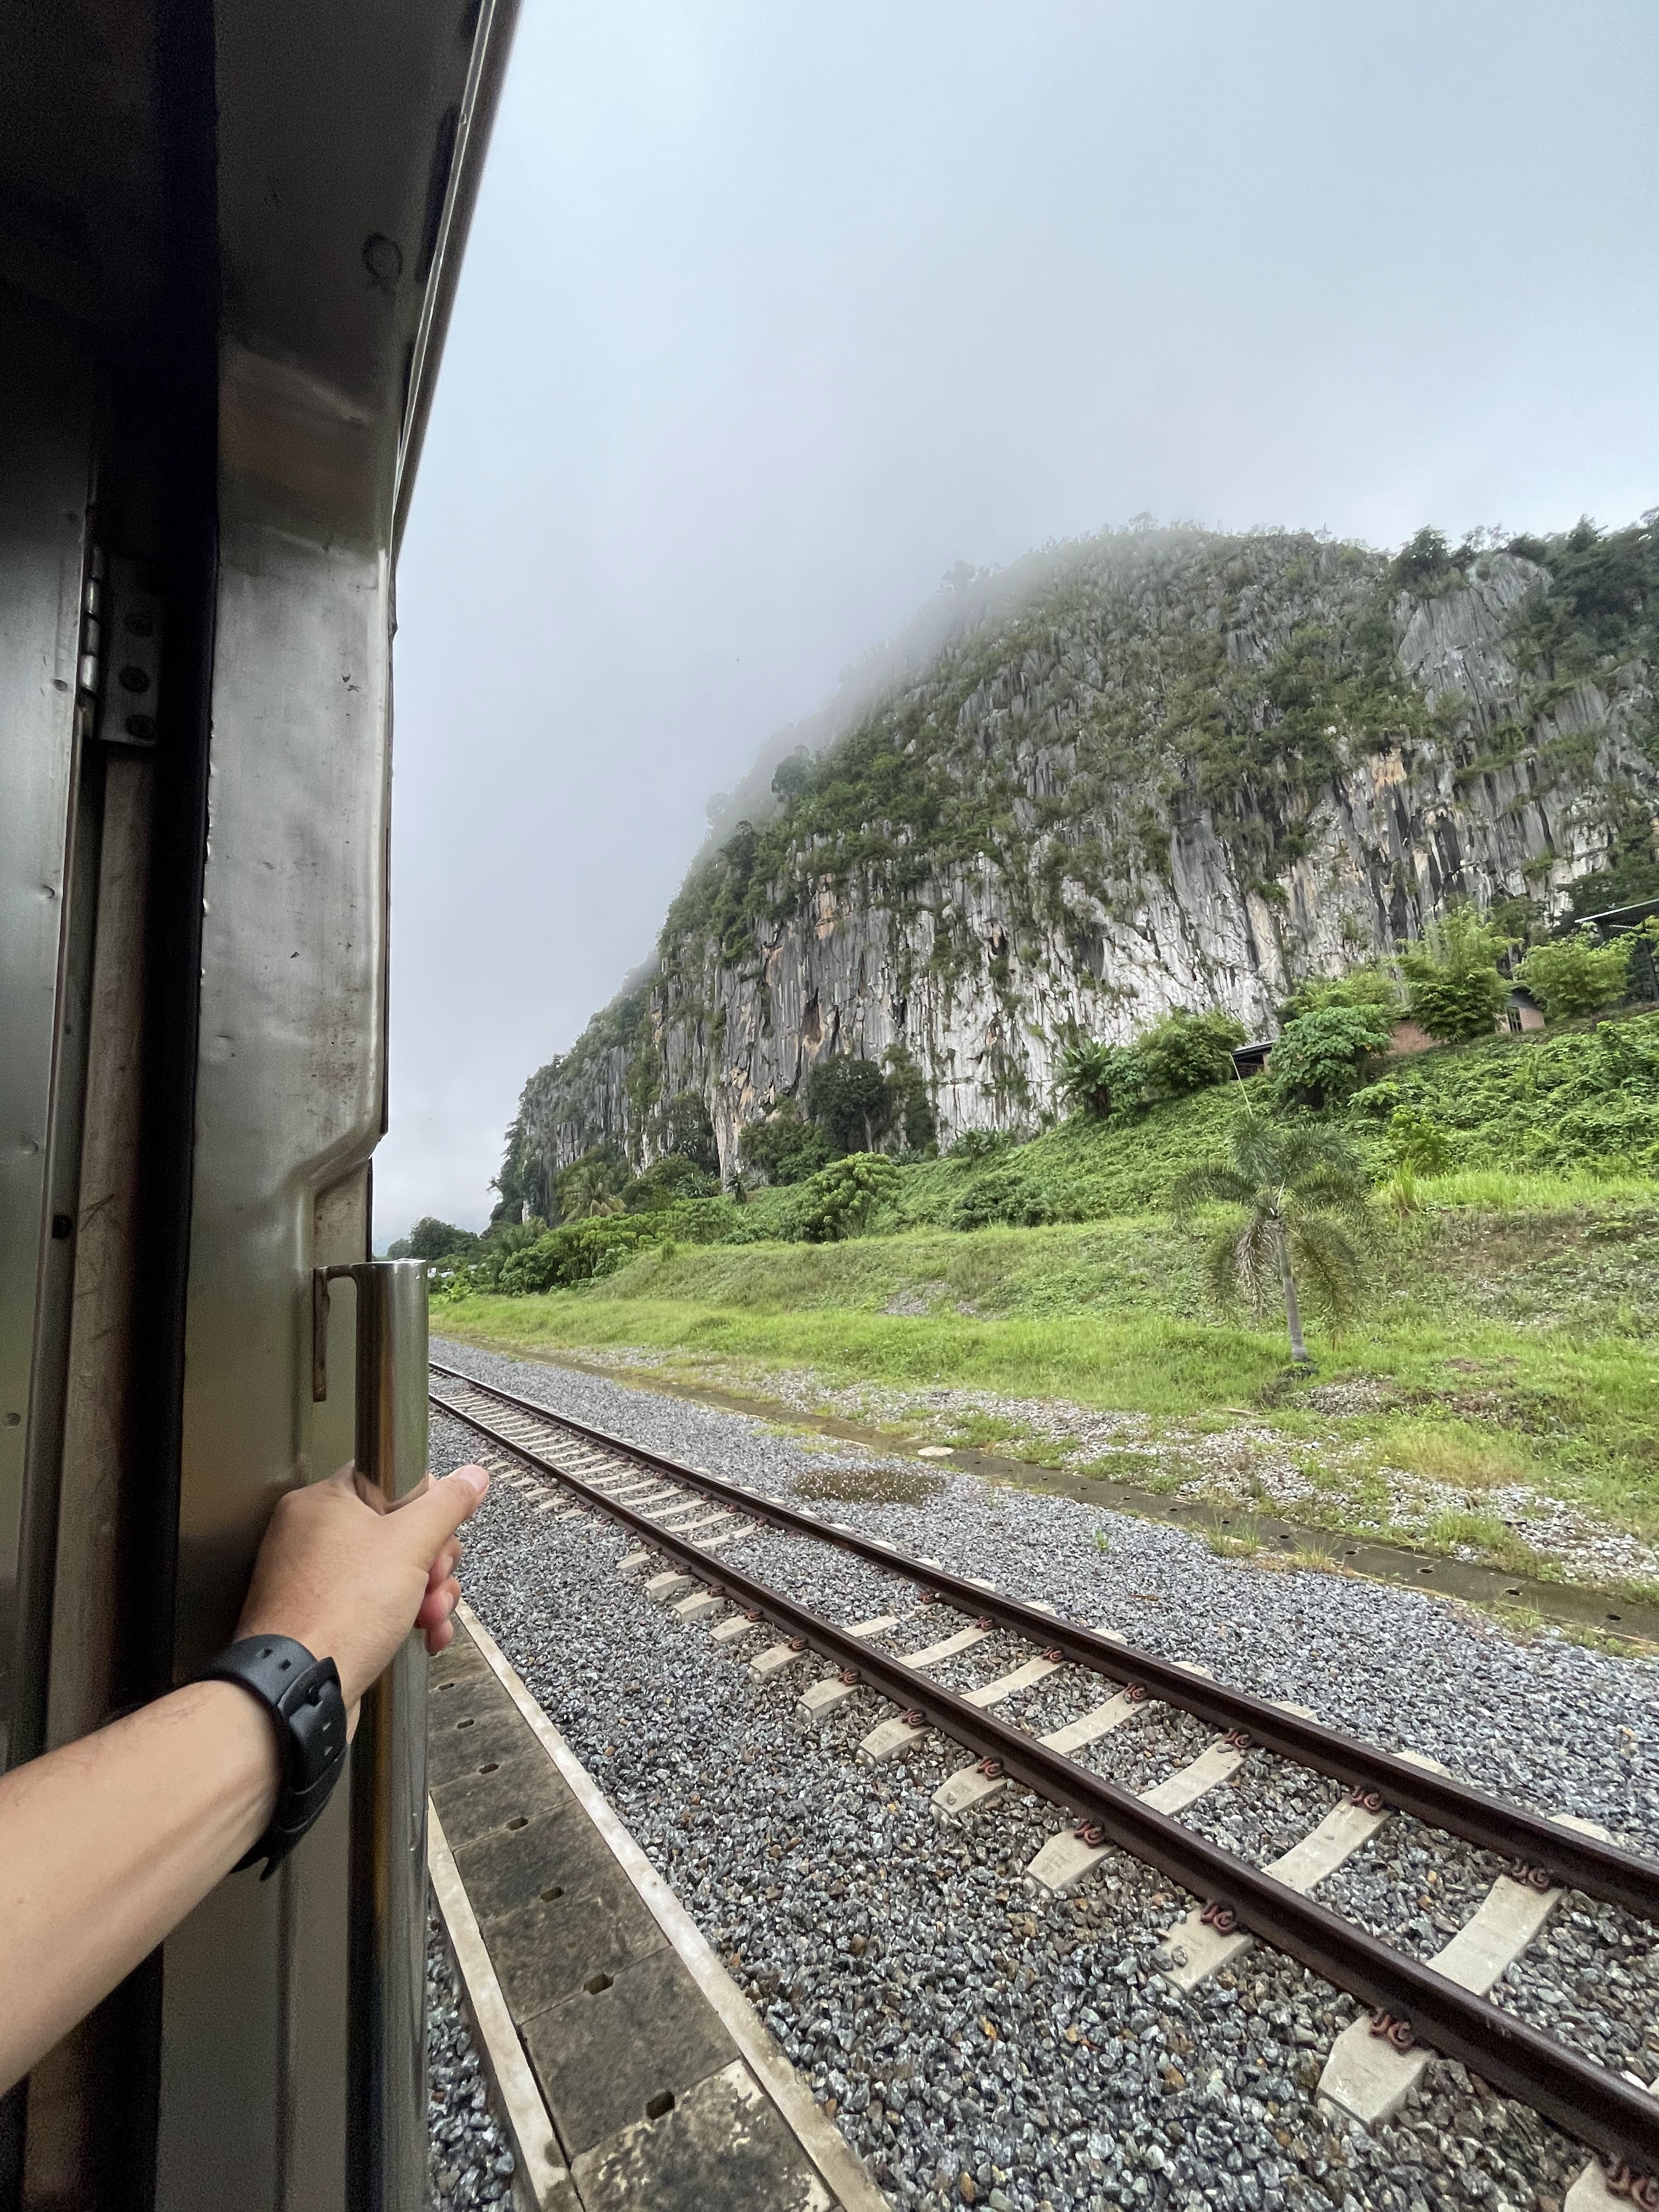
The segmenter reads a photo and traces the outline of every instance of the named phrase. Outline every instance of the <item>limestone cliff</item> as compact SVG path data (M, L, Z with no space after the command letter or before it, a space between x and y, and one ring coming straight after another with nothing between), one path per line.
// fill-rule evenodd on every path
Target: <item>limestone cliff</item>
M1426 532L1397 558L1306 535L1131 530L1042 554L997 577L964 578L820 717L778 775L779 798L751 787L744 819L726 819L669 913L657 963L526 1086L502 1180L504 1200L544 1209L550 1175L596 1145L617 1146L638 1164L665 1148L669 1115L706 1107L727 1170L741 1158L742 1133L827 1054L907 1052L929 1081L941 1132L1030 1125L1051 1102L1057 1056L1078 1033L1123 1041L1172 1007L1223 1006L1259 1032L1295 980L1391 950L1456 898L1547 923L1623 841L1650 842L1659 800L1659 740L1650 666L1659 643L1659 556L1645 527L1601 536L1584 527L1565 538L1448 551Z

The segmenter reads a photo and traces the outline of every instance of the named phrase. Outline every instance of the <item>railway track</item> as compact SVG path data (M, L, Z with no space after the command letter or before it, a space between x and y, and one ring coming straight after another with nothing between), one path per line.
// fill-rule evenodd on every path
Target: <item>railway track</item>
M1169 1937L1159 1965L1176 1986L1190 1990L1260 1941L1358 1999L1370 2013L1338 2037L1319 2083L1322 2098L1370 2125L1391 2115L1437 2051L1534 2109L1599 2154L1569 2201L1577 2208L1614 2198L1659 2209L1659 2100L1638 2080L1597 2065L1488 2001L1486 1994L1574 1889L1659 1924L1659 1864L1620 1848L1591 1824L1547 1817L1471 1788L1427 1762L1395 1755L1322 1725L1308 1711L1260 1699L944 1567L745 1486L690 1468L434 1362L434 1405L465 1422L525 1474L544 1510L602 1514L641 1540L623 1566L645 1570L648 1592L735 1650L769 1625L780 1638L750 1661L757 1679L787 1676L817 1656L832 1669L801 1694L802 1712L817 1720L864 1688L894 1709L863 1737L860 1759L879 1765L935 1732L970 1754L933 1798L941 1817L962 1820L1011 1789L1033 1791L1069 1816L1025 1869L1026 1886L1041 1896L1068 1893L1118 1847L1171 1877L1200 1903ZM1431 1962L1406 1954L1317 1903L1310 1893L1397 1814L1503 1857L1508 1866L1470 1920ZM1334 1779L1348 1795L1270 1868L1260 1868L1185 1826L1176 1816L1261 1753ZM857 1623L834 1622L738 1569L725 1552L757 1528L838 1548L904 1586L893 1610ZM1097 1774L1075 1755L1157 1703L1188 1713L1218 1731L1206 1750L1139 1797ZM1114 1686L1113 1694L1063 1729L1036 1736L995 1711L1063 1669ZM933 1671L999 1630L1020 1640L1031 1656L963 1696L931 1680ZM942 1606L963 1625L902 1654L883 1647L896 1631Z

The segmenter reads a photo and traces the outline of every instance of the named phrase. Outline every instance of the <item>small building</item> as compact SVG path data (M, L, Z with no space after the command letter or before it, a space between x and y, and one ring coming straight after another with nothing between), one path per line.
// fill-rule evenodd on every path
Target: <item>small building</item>
M1509 990L1504 1011L1495 1025L1499 1030L1505 1028L1512 1035L1540 1030L1546 1027L1546 1018L1543 1012L1534 997L1523 986L1516 985Z
M1259 1040L1232 1048L1231 1056L1237 1077L1242 1080L1262 1073L1267 1067L1271 1049L1271 1041Z
M1401 1017L1394 1024L1388 1050L1389 1057L1413 1054L1434 1048L1436 1041L1415 1022L1407 1017Z

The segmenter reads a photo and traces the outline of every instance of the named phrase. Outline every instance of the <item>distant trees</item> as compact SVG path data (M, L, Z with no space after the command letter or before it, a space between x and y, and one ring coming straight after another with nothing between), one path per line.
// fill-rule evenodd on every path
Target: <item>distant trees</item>
M795 1099L786 1096L763 1121L750 1125L743 1133L742 1144L744 1163L762 1171L769 1183L784 1185L805 1182L830 1159L830 1145L823 1132L804 1116Z
M895 1103L891 1086L878 1065L865 1057L838 1055L821 1060L810 1074L805 1089L807 1112L836 1155L857 1151L872 1152L892 1123Z
M1440 1043L1460 1043L1491 1035L1507 998L1509 986L1497 966L1512 941L1469 907L1451 908L1439 922L1429 925L1419 943L1402 951L1399 963L1410 988L1409 1014L1425 1033Z
M703 1097L693 1092L681 1091L672 1097L665 1109L663 1124L663 1146L665 1152L679 1155L708 1174L719 1176L720 1160L712 1119Z
M1572 935L1534 946L1520 963L1517 978L1539 1003L1551 1021L1589 1016L1616 1005L1626 994L1636 936L1626 933L1602 943L1594 928L1579 928Z
M1346 1097L1359 1085L1369 1062L1389 1049L1397 1011L1389 1005L1328 1004L1313 1007L1287 1022L1272 1048L1271 1079L1275 1095L1289 1103L1326 1109Z
M477 1234L428 1215L416 1221L406 1237L395 1241L388 1249L388 1256L394 1258L416 1258L431 1265L477 1249L480 1240Z
M814 764L812 757L805 746L798 747L777 764L771 779L771 791L786 807L805 792L811 784Z
M1175 1010L1126 1046L1085 1040L1074 1043L1060 1056L1059 1093L1072 1109L1097 1119L1127 1119L1152 1105L1179 1098L1233 1078L1232 1048L1245 1040L1244 1026L1224 1012Z

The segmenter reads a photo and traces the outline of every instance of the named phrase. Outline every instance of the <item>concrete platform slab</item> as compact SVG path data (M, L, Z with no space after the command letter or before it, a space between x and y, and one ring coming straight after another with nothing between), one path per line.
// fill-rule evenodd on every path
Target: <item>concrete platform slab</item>
M501 1749L489 1774L460 1771L441 1787L449 1819L434 1804L432 1875L486 2061L501 2093L520 2169L514 2182L515 2212L701 2212L712 2204L757 2212L884 2212L884 2201L667 1887L484 1632L463 1606L456 1644L433 1667L432 1712L448 1735ZM503 1711L517 1718L524 1741L516 1747L502 1738Z
M659 2118L643 2121L577 2160L572 2174L586 2212L688 2212L688 2208L720 2206L721 2212L826 2212L832 2201L819 2178L804 2170L747 2068L736 2063L700 2083Z

